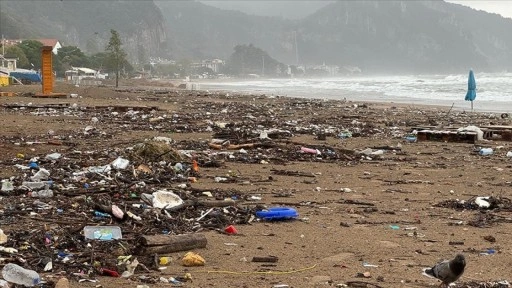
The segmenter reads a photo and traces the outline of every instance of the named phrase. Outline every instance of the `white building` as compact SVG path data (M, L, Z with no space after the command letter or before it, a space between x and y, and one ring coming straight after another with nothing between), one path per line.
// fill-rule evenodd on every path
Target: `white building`
M106 79L108 76L108 74L100 73L101 72L93 69L82 67L72 67L72 69L70 70L65 71L65 76L67 81L71 81L75 84L79 84L84 80L93 80Z

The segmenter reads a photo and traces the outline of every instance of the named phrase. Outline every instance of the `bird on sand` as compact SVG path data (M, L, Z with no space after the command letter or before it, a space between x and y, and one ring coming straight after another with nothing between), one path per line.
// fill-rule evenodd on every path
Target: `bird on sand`
M442 281L440 287L449 287L449 285L459 279L463 273L466 265L466 261L464 255L460 254L457 254L454 259L441 261L430 268L425 268L423 271L423 275L436 278Z

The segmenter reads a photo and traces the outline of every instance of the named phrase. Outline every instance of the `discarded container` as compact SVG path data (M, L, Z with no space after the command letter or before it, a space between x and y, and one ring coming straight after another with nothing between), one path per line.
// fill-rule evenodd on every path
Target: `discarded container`
M174 166L174 170L177 172L183 171L184 169L183 164L178 162L178 164L177 162Z
M193 171L198 173L199 171L199 166L197 161L195 160L193 160L192 169Z
M36 191L32 191L31 193L31 197L38 198L49 198L54 196L54 194L52 190L50 189L43 189L45 190Z
M50 181L24 181L23 183L22 181L22 186L26 187L32 190L37 190L42 189L51 185L52 184L48 182Z
M14 190L13 183L8 180L6 180L2 182L1 191L7 192L12 191Z
M6 234L4 233L2 229L0 229L0 244L3 244L7 242L8 238Z
M321 154L321 152L319 150L315 149L313 149L305 147L301 147L301 152L305 153L314 154Z
M236 228L232 225L230 225L226 227L224 231L228 234L237 234L238 232Z
M510 152L507 152L506 157L512 158L512 151L508 151Z
M40 277L38 273L32 270L26 269L16 264L12 263L7 263L2 270L2 275L5 280L11 283L32 287L38 285L40 282Z
M50 175L50 172L47 170L43 168L40 168L38 172L30 178L34 181L36 181L47 180Z
M405 136L405 140L410 143L418 142L417 141L417 136L413 134L410 134Z
M481 148L479 151L479 155L485 156L490 155L494 154L493 153L493 149L491 148Z
M126 214L129 215L127 216L137 221L141 221L142 219L141 217L129 211L128 210Z
M98 211L94 211L94 216L101 218L111 218L111 215L110 214Z
M120 208L116 205L112 205L111 207L112 211L112 215L117 218L119 219L123 219L124 217L124 213L121 208Z
M169 208L177 206L182 204L184 202L183 201L179 196L174 193L170 191L162 190L160 190L153 193L153 197L152 202L154 208Z
M476 197L475 202L480 208L490 208L491 204L489 201L490 197Z
M46 155L45 159L48 160L57 160L63 155L60 153L52 153L47 155Z
M109 165L105 165L103 166L98 166L88 167L87 170L92 173L105 173L110 172L112 167Z
M111 164L114 169L123 170L127 168L130 162L129 160L119 157L118 158L114 160Z
M93 240L106 240L121 239L122 237L121 229L117 226L85 226L83 232L84 230L84 234L85 238Z
M228 180L228 178L224 177L220 177L218 176L214 178L214 181L218 183L227 182Z
M270 209L258 211L256 212L256 216L264 220L281 220L294 219L298 217L298 213L295 209L287 207L271 207Z
M120 277L120 275L117 271L109 269L104 268L100 268L99 271L101 275L105 276L116 277Z
M344 139L350 138L352 137L352 133L349 131L344 131L340 132L337 136L339 137L337 138Z
M168 265L173 261L171 257L160 257L159 260L159 265L164 266Z

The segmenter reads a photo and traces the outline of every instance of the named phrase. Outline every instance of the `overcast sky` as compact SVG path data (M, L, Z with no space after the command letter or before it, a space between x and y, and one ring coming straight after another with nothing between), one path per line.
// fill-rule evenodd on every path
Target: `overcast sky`
M474 9L487 11L488 12L500 14L504 17L512 18L512 0L503 1L505 0L499 1L484 1L462 0L450 0L446 2L456 3L463 5L468 6Z

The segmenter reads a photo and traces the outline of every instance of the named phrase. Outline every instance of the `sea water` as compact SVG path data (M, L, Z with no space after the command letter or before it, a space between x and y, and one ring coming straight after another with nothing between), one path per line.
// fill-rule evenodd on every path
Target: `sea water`
M417 75L395 76L352 76L332 78L319 78L309 79L305 78L273 79L230 80L230 79L198 81L202 90L220 90L251 94L260 94L310 98L329 99L335 99L353 101L390 102L408 104L453 106L457 110L471 110L471 103L464 100L467 90L468 73L456 75ZM476 73L477 96L473 104L475 111L512 112L512 73Z

